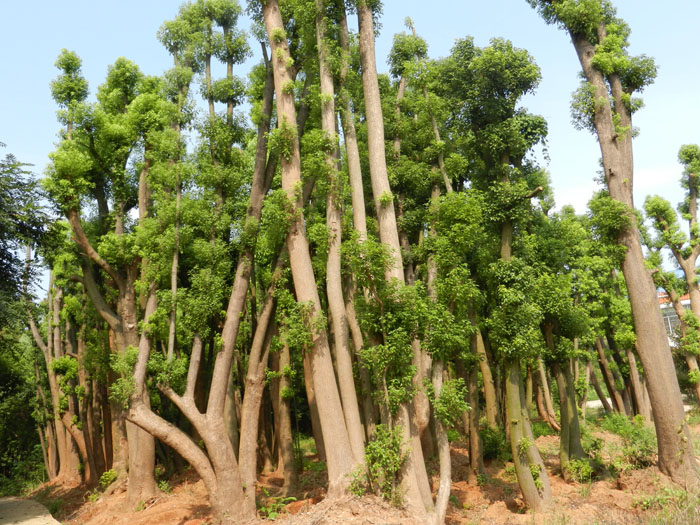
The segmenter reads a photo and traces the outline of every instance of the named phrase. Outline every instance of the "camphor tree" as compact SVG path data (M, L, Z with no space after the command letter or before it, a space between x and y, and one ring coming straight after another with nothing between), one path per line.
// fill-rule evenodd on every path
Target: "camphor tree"
M658 444L659 468L680 483L694 485L699 481L698 472L683 408L678 382L656 297L656 289L651 274L645 267L633 201L633 185L634 177L632 140L633 136L632 115L642 104L632 96L654 80L656 69L653 60L645 56L633 57L627 51L630 28L616 13L611 3L603 0L527 0L539 12L547 23L557 24L569 33L581 64L584 80L574 99L574 112L581 126L596 133L601 150L604 176L610 196L618 205L617 213L627 220L621 221L617 236L618 243L626 249L622 267L633 315L639 355L646 373Z

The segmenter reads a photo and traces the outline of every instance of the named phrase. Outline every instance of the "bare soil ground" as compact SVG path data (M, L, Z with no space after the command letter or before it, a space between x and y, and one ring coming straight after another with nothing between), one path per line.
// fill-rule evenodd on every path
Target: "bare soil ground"
M495 460L487 464L485 478L479 486L466 483L467 449L457 443L452 445L453 480L446 524L533 524L537 525L562 524L646 524L659 509L655 504L660 494L676 493L680 489L654 467L629 471L614 477L604 473L590 483L565 482L560 475L558 455L559 436L541 436L536 443L544 458L555 502L555 508L548 514L533 514L528 512L521 496L511 467ZM193 471L189 470L169 481L172 491L142 505L139 510L126 509L126 495L123 491L95 501L89 501L89 492L80 487L42 486L29 497L49 506L58 520L69 525L199 525L212 523L212 515L204 486ZM324 500L325 473L319 468L310 468L302 476L296 500L283 506L278 498L283 479L274 473L261 476L259 483L259 504L268 509L280 507L276 521L285 525L396 524L417 525L421 522L374 496L348 497L333 501ZM607 432L593 432L604 444L601 454L604 460L611 458L619 445L619 437ZM700 425L692 428L694 437L700 436ZM437 476L433 476L433 486L437 488ZM261 517L256 523L267 521Z

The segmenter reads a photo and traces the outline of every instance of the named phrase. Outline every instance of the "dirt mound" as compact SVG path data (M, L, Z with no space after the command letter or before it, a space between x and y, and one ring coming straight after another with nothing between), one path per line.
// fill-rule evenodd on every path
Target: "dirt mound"
M392 506L386 502L374 496L366 496L361 498L348 496L343 498L332 500L325 500L317 504L304 506L294 514L279 518L276 522L287 525L340 525L344 524L373 525L381 524L392 525L423 525L422 521L416 520L407 513Z

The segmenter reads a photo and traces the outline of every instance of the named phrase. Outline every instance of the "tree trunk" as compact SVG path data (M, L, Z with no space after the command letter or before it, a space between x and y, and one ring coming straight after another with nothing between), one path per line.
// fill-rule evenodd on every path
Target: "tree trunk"
M341 269L342 213L341 209L342 193L341 180L337 168L334 152L328 151L326 155L326 164L329 184L326 211L326 219L329 235L329 241L326 274L326 286L330 319L332 324L338 381L346 427L354 462L358 464L364 464L364 438L353 374L352 359L349 345L348 326L343 294ZM325 10L326 0L316 0L316 37L320 69L322 128L326 136L337 151L336 124L333 79L329 63L329 51L325 41L328 37Z
M594 122L602 155L604 172L610 195L615 200L627 206L630 225L618 234L618 243L626 248L625 256L622 266L633 314L639 356L647 376L648 387L657 436L660 470L685 486L697 486L700 481L688 426L685 417L681 394L657 298L657 293L650 272L646 269L634 212L633 193L633 163L631 118L624 101L621 79L615 75L609 76L610 90L602 73L594 68L595 47L586 36L571 32L572 41L577 52L585 77L593 89L595 100L604 100L604 104L596 104ZM622 127L628 127L629 131L621 136L616 130L616 122ZM603 23L598 27L599 39L606 35ZM610 91L617 117L608 103Z
M370 6L365 0L357 4L360 56L362 71L362 79L367 127L370 175L372 189L379 227L379 235L381 242L387 246L393 259L393 264L387 269L387 280L395 278L403 282L403 265L396 218L386 164L384 127L376 64L373 15Z
M521 396L522 386L520 364L516 359L507 364L506 391L506 401L507 417L510 428L510 437L511 449L517 477L524 498L530 508L537 513L546 510L551 506L551 494L545 469L541 465L536 481L531 469L530 449L535 449L533 455L539 456L534 444L530 439L526 429L527 423L523 413ZM540 460L534 464L539 466Z
M607 397L603 391L599 383L596 375L594 370L591 370L590 378L592 386L593 386L601 402L603 408L606 413L611 413L613 409L608 401Z
M596 347L598 354L598 360L604 381L616 412L623 414L625 413L624 402L620 393L616 385L615 380L609 365L600 337L596 338Z
M560 431L561 429L556 420L551 393L549 387L546 371L542 360L538 358L539 387L540 386L544 402L546 419L544 420L556 431Z
M484 340L481 331L477 329L475 336L476 344L476 353L479 359L479 364L482 375L487 425L492 429L498 429L498 402L492 374L484 344Z
M327 447L326 454L329 480L328 495L333 498L344 493L349 483L348 477L354 466L352 455L347 452L351 450L350 440L343 416L343 410L337 386L325 327L319 327L319 321L322 311L305 231L302 196L297 194L296 187L301 181L301 168L298 136L295 128L296 112L293 96L285 87L293 80L288 65L291 59L286 38L275 38L281 31L284 35L284 26L277 0L267 0L263 5L263 13L272 51L277 104L277 113L289 147L288 155L282 155L282 186L287 195L294 213L287 236L287 243L293 279L297 300L308 305L306 324L312 335L312 346L309 350L314 387L318 395L316 400L325 441L334 443L334 447Z

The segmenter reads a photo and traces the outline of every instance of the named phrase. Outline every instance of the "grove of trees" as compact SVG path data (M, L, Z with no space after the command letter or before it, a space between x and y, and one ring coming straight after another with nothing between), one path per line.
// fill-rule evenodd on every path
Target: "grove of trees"
M158 495L156 469L173 474L189 465L204 482L216 520L223 522L255 517L257 474L275 469L284 476L283 494L294 494L300 479L298 435L309 434L327 471L327 498L369 492L387 498L428 523L444 523L453 476L449 443L461 439L469 449L468 483L483 482L485 442L504 435L524 501L535 512L554 506L548 473L535 442L531 418L536 417L560 433L560 475L569 480L573 466L591 461L582 444L581 422L589 392L595 391L606 411L640 419L656 430L659 469L685 488L697 487L700 477L681 397L681 385L700 396L700 294L696 269L700 243L697 209L700 147L686 144L679 154L687 197L678 214L662 197L649 197L640 212L633 205L633 113L642 106L637 96L657 75L652 58L628 54L630 29L607 0L527 0L546 23L558 25L570 39L581 64L581 86L571 101L574 124L595 134L601 150L601 187L582 216L566 205L557 212L549 175L539 160L547 145L547 121L521 105L541 81L540 69L529 52L500 37L480 48L469 35L456 41L448 57L432 58L417 21L406 20L406 31L394 35L389 74L378 74L374 41L382 5L370 0L265 0L241 6L237 0L191 0L156 35L172 58L172 68L155 77L124 57L110 65L104 82L91 92L75 51L60 50L51 92L57 106L59 138L40 186L11 154L0 163L0 378L0 476L6 480L22 476L17 466L33 457L50 481L126 491L132 509ZM671 348L656 295L663 287L681 321ZM264 58L244 79L236 71L255 46ZM46 298L31 295L41 272L50 274ZM666 252L671 252L684 278L661 265ZM349 30L348 17L357 17L358 33ZM254 25L242 27L244 8ZM682 295L689 294L691 309L681 306Z

